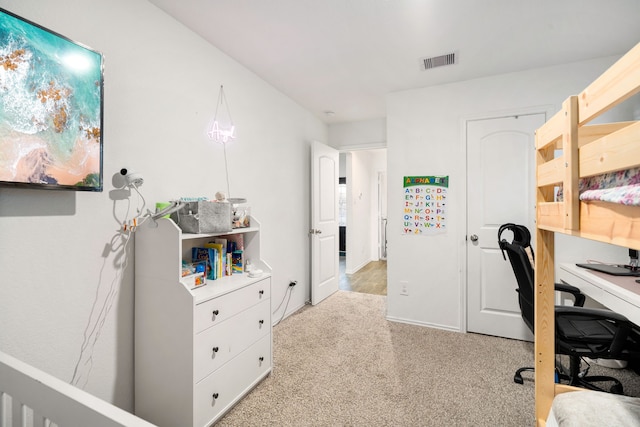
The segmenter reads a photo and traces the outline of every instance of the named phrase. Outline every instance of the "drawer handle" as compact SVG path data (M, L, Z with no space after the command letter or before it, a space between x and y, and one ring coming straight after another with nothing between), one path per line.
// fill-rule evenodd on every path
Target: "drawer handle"
M219 314L219 310L215 309L217 310L213 310L212 314L215 316L217 316Z
M264 295L264 290L260 290L259 293L260 295Z
M219 351L219 347L213 347L212 350L215 354L216 353Z
M218 393L213 393L212 397L214 398L212 399L216 399L220 396L219 395Z

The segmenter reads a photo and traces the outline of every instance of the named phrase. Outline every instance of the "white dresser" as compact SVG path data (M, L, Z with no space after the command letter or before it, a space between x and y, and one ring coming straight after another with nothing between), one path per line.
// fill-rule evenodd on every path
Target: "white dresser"
M259 257L259 227L253 218L251 228L237 229L230 233L196 234L183 233L170 219L159 219L155 225L150 220L136 231L135 250L135 414L162 427L209 426L223 415L270 372L272 367L271 275L269 266ZM191 289L180 282L181 261L190 259L191 248L201 246L215 237L231 234L243 234L245 259L264 272L260 277L251 278L246 274L235 274L212 281L196 289Z

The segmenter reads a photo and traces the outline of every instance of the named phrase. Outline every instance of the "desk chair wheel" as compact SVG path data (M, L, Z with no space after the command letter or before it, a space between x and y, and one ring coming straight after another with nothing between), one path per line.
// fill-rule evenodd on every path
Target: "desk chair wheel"
M527 371L534 372L536 368L530 367L524 367L517 370L514 376L514 382L518 384L522 384L524 383L523 378L521 374L522 372Z

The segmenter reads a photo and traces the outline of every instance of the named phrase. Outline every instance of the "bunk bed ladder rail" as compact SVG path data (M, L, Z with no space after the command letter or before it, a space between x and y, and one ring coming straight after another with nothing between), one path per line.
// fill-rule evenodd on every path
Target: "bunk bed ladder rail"
M557 113L536 132L537 200L537 221L538 227L552 231L570 232L579 228L579 207L578 180L579 174L578 149L578 96L571 96L563 103L561 111ZM563 202L554 202L555 193L554 187L562 183L563 195ZM555 154L558 149L562 149L562 154L555 158Z

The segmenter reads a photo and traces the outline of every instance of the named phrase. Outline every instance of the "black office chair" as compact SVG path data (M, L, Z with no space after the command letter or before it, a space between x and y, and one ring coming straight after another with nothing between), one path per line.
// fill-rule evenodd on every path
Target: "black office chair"
M584 371L580 372L582 357L636 361L640 360L640 334L637 327L623 316L608 310L583 308L585 297L576 287L561 283L555 285L556 291L566 292L574 296L574 306L556 306L555 313L556 353L569 356L569 371L558 364L557 370L559 381L585 388L622 394L623 390L622 384L616 379L608 376L587 376L588 368ZM525 226L509 223L501 226L498 233L498 240L503 256L507 254L516 278L519 303L523 320L530 330L534 333L534 256L530 245L531 235ZM519 369L514 377L515 382L523 384L521 372L535 370L529 367ZM604 390L593 383L612 382L613 384L608 390ZM509 229L513 234L512 242L508 242L501 234Z

